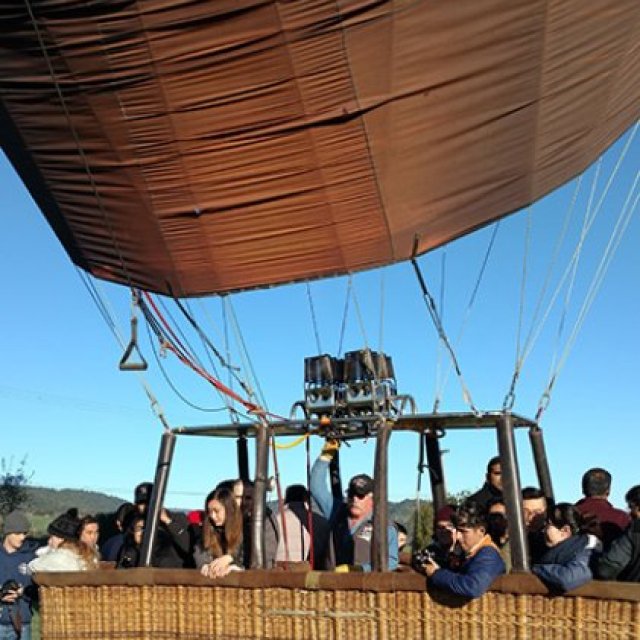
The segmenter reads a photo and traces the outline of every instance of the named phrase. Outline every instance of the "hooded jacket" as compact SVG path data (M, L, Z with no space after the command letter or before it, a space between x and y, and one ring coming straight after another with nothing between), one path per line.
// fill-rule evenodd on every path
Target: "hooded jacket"
M19 612L23 625L30 624L31 620L31 604L36 592L28 567L29 563L36 557L37 542L26 540L20 548L12 553L8 553L3 544L0 544L0 585L9 580L14 580L24 588L23 594L15 603L11 604L0 602L0 625L13 625L12 619Z

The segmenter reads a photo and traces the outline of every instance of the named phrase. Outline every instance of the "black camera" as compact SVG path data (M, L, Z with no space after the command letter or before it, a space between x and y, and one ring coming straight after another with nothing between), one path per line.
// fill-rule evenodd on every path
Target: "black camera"
M414 569L421 570L424 565L432 561L435 561L435 557L433 553L427 549L422 549L414 552L412 556L412 561L411 563Z
M17 591L22 587L17 581L11 579L4 582L0 588L0 599L4 598L5 596L9 595L10 592Z

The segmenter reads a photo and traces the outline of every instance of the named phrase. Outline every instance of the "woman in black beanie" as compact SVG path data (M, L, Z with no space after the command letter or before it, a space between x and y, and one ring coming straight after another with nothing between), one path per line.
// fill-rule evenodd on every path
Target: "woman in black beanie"
M48 527L49 538L48 545L37 552L38 557L28 564L32 572L43 571L82 571L97 568L98 560L95 551L78 539L81 522L79 518L77 509L70 509L51 522Z

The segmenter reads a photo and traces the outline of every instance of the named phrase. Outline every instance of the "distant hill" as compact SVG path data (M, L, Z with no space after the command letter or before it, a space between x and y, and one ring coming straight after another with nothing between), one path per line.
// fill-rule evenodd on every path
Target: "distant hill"
M98 492L73 489L55 489L40 487L28 487L29 502L25 506L27 511L35 515L53 515L62 513L72 507L76 507L80 513L88 514L109 513L113 512L125 501L121 498Z
M112 514L124 500L118 497L109 495L99 492L74 489L54 489L42 487L28 487L29 502L25 506L25 510L37 518L34 521L37 530L42 533L51 517L62 513L72 507L76 507L81 514ZM403 524L412 532L414 523L414 512L416 504L414 499L406 499L401 501L389 503L389 519ZM277 501L270 501L269 506L273 511L277 511L278 507ZM421 504L426 505L429 501L423 500Z

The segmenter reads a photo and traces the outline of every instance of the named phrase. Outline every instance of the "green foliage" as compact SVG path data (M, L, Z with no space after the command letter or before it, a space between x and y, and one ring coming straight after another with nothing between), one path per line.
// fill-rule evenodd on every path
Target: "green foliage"
M77 508L80 513L85 514L112 513L126 500L117 497L91 491L68 489L54 489L38 487L28 487L29 511L34 514L41 515L58 515L73 507Z
M447 496L448 504L456 506L460 506L472 495L472 491L466 490L455 494L450 494Z
M433 536L434 512L432 502L421 501L419 509L414 509L413 520L414 518L414 533L412 539L412 549L423 549L430 543Z
M28 505L29 497L27 486L34 473L29 474L26 469L26 455L20 462L15 470L13 458L8 461L3 457L0 464L0 514L5 515L16 509L24 508Z

